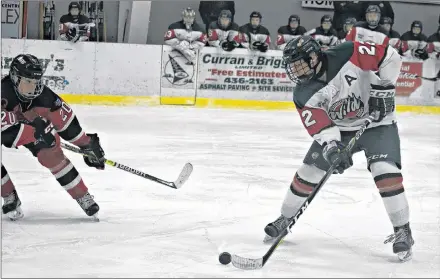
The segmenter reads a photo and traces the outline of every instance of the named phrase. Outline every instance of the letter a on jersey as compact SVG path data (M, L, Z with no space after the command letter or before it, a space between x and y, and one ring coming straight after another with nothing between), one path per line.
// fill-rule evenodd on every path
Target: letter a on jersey
M357 78L347 75L344 76L349 86L351 86L351 85L354 80L357 80Z

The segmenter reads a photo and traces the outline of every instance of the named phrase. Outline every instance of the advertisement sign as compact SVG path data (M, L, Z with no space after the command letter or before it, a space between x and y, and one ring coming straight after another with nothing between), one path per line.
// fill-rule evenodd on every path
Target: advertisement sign
M332 10L334 8L333 3L335 1L302 1L302 7L305 8L325 9L330 9Z
M415 77L418 76L422 76L423 70L423 62L403 62L400 71L399 77L397 81L396 94L400 96L410 96L414 92L420 87L422 86L422 79Z
M1 1L1 30L2 38L21 38L21 21L22 19L20 5L20 1Z
M195 104L196 91L197 58L194 63L189 61L179 52L168 46L163 46L161 73L161 102L165 104ZM186 98L183 103L179 100L175 103L168 102L166 97L182 97Z
M242 49L231 52L224 52L215 48L204 48L201 53L199 59L199 66L197 88L198 92L209 91L215 91L220 95L224 95L225 92L252 92L257 93L261 96L268 94L275 96L279 93L289 93L293 92L293 82L287 77L281 56L283 52L275 51L269 51L266 53L256 52L252 52ZM232 94L228 94L224 96L232 97L238 95Z

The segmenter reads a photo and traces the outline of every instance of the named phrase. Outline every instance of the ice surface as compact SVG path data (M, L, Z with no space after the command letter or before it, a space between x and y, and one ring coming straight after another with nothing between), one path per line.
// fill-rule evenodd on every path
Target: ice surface
M140 107L98 107L74 106L86 132L99 132L107 157L168 180L174 180L186 161L194 164L194 173L180 190L174 190L110 167L103 172L88 168L77 154L66 152L80 172L101 207L99 224L90 221L50 174L25 149L13 150L2 148L3 161L17 187L23 203L25 218L15 223L2 218L2 276L8 277L301 277L440 277L440 173L440 116L399 114L402 142L404 183L411 208L411 219L415 243L413 261L398 263L390 245L383 245L384 238L393 231L373 180L365 167L366 161L362 154L355 155L355 165L342 176L332 176L287 238L262 270L244 271L218 264L218 253L225 250L242 256L261 257L269 247L262 243L264 225L278 217L283 196L312 141L300 123L296 112L275 112L203 109L175 107L146 108Z

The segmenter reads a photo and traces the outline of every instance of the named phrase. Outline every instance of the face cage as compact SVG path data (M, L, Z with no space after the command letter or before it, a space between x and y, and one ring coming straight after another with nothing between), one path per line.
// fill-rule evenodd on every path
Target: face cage
M220 25L224 28L227 28L231 23L231 19L228 17L221 17L219 20Z
M261 21L259 17L252 17L250 21L251 24L253 28L257 28L261 23Z
M193 16L185 16L183 18L184 24L185 24L187 29L190 29L193 24L195 20L195 17Z
M411 30L411 32L415 35L417 35L421 33L421 28L417 26L414 26Z
M290 28L294 29L298 28L299 25L298 21L294 20L291 20L289 24ZM293 25L295 26L292 26Z
M332 23L327 21L326 21L321 24L322 28L326 31L330 30L332 26Z
M303 58L297 60L289 61L285 61L286 66L285 67L286 72L289 78L296 84L300 84L309 80L312 79L315 74L315 67L311 67L310 62L311 62L311 58L307 59L307 60ZM303 70L307 70L307 72L301 76L297 76L294 72L305 71ZM304 63L296 63L300 61L303 60ZM304 65L304 64L308 67L308 71Z
M14 88L18 97L21 101L30 101L36 98L40 95L41 95L44 88L43 80L41 79L36 81L34 92L28 93L21 93L19 90L19 86L22 78L25 78L12 73L11 74L11 78L14 84Z
M381 15L379 13L375 12L371 12L366 14L366 20L369 26L378 26L379 24ZM374 19L369 19L369 15L374 15L372 14L376 15L376 18Z
M353 28L354 24L344 24L343 26L344 32L348 32Z

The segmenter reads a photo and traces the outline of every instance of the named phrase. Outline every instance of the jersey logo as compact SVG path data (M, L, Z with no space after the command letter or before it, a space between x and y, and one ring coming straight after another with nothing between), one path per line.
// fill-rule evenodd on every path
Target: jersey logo
M344 75L345 79L349 86L351 86L353 81L357 80L357 78L355 77L353 77L349 75L345 75L345 77Z
M330 107L329 112L329 117L333 120L341 120L345 118L359 118L363 116L365 108L365 106L361 99L353 93L346 98L335 103Z

